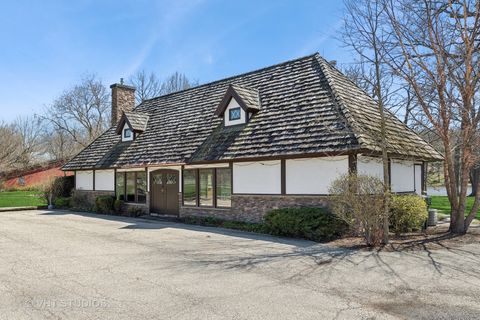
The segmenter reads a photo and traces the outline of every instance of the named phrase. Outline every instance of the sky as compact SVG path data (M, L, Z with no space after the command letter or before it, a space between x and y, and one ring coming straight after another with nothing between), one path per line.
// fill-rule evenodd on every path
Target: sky
M350 52L336 40L341 27L343 0L253 0L231 1L227 0L125 1L80 0L70 1L0 1L0 120L11 121L17 117L39 113L66 89L79 82L85 75L94 73L107 85L126 79L139 70L153 71L162 79L176 71L186 74L189 78L205 83L246 72L317 52L329 60L336 60L340 63L347 63L352 60Z

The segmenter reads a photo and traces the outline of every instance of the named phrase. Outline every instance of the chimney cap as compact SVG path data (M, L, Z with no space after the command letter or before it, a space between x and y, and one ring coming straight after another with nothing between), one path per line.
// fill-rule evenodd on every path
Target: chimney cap
M120 83L115 83L111 85L110 86L111 89L115 88L119 88L128 90L132 90L135 91L136 89L136 87L124 84L123 78L121 78L120 81Z

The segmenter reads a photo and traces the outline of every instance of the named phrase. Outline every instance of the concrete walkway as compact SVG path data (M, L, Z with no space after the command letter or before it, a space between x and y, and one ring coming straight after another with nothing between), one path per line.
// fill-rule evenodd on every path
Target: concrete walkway
M480 243L433 251L398 252L352 251L306 241L284 239L221 229L192 226L175 223L57 211L21 211L2 213L0 227L0 319L7 319L478 319L480 315Z

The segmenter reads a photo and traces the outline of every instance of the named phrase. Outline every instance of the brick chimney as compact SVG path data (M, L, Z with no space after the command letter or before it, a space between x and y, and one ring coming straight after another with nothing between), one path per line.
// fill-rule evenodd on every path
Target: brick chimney
M111 85L110 87L112 91L112 98L111 121L111 125L116 126L123 112L132 111L135 106L135 92L136 88L132 86L125 85L123 82L123 78L121 78L120 83L116 83Z

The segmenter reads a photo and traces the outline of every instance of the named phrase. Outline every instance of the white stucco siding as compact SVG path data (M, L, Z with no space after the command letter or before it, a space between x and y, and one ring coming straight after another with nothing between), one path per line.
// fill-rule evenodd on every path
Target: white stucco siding
M92 169L87 171L76 171L75 178L75 189L78 190L93 190L93 173Z
M310 158L286 160L286 170L285 174L286 178L286 194L328 194L331 183L342 174L348 173L348 156L339 156L335 157Z
M224 113L224 122L225 126L229 126L234 125L246 123L246 113L240 106L234 98L232 98L229 103ZM240 119L235 120L231 121L229 119L229 110L233 108L237 108L238 106L240 109L240 115L241 115Z
M114 191L115 186L114 185L115 181L114 174L114 170L95 170L95 190L108 191Z
M422 195L422 165L418 164L415 164L415 178L414 176L415 182L415 193L419 195Z
M411 161L406 161L396 160L392 159L391 162L391 188L393 192L412 192L415 190L414 181L415 177L414 176L414 163Z
M372 176L377 177L381 179L383 179L383 165L382 160L381 158L364 156L363 155L359 155L357 159L357 171L359 174Z
M233 163L233 192L241 194L281 194L281 165L280 160L273 160L275 161L251 162L243 162Z

